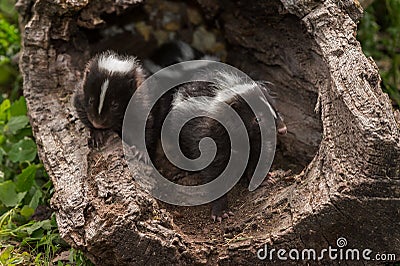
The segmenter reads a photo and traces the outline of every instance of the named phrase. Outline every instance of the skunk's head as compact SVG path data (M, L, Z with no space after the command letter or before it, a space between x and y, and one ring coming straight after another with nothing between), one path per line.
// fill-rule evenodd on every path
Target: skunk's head
M283 118L275 106L275 101L272 96L271 96L269 87L273 84L272 83L265 81L257 81L256 83L261 90L264 96L267 101L275 120L276 129L278 134L283 135L287 134L287 128L285 123L284 122Z
M244 80L233 74L224 72L216 73L213 82L217 90L216 97L217 101L224 101L233 107L240 115L251 135L252 134L258 135L259 127L259 120L267 119L267 116L265 112L261 112L255 115L252 110L244 98L246 98L251 105L263 107L262 109L270 111L275 121L276 129L277 133L283 135L287 133L287 128L282 117L275 107L275 103L273 97L271 97L270 92L271 83L264 81L259 81L255 82L251 80Z
M258 87L256 83L252 82L248 82L250 83L237 84L229 90L236 92L232 96L223 101L228 104L238 113L241 118L241 120L244 124L249 135L251 141L259 142L261 137L260 133L260 129L259 125L261 121L265 121L268 119L268 115L266 111L270 112L275 120L275 122L277 118L277 114L275 109L272 105L263 94L264 94L264 87ZM258 106L259 112L255 113L256 110L250 107L250 105L253 107ZM260 88L263 93L260 95Z
M271 97L269 87L268 89L269 82L257 82L252 84L245 84L246 89L241 92L241 95L245 96L248 101L254 106L263 106L262 110L269 110L272 115L274 119L276 128L276 132L281 135L285 135L287 132L287 128L284 122L282 117L275 107L275 100ZM257 132L259 131L259 122L268 118L264 111L256 114L249 108L246 102L243 98L239 97L233 101L233 107L238 106L239 112L242 114L242 118L250 132L250 134L256 134L259 136ZM261 96L259 91L262 91Z
M136 58L129 56L122 56L111 51L107 51L92 58L88 63L86 69L83 87L84 93L84 104L89 122L97 129L106 129L110 128L117 129L122 126L124 114L131 97L138 87L145 79L143 70Z

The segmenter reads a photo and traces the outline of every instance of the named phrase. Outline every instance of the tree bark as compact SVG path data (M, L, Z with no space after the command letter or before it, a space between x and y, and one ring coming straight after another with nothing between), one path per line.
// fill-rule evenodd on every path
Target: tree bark
M246 194L236 216L230 221L216 226L204 221L206 227L216 227L211 231L196 231L189 225L179 221L179 217L170 206L158 202L136 184L124 160L121 142L115 134L110 131L107 148L95 151L88 146L89 132L78 119L71 100L72 95L80 85L84 65L94 50L88 31L108 26L103 17L114 15L118 17L141 7L141 0L79 0L73 1L19 0L17 4L23 30L23 48L20 65L24 80L24 90L32 126L42 160L55 188L52 205L55 210L61 236L74 247L83 251L95 264L106 265L233 264L256 265L271 262L284 265L300 263L296 260L280 261L276 256L263 262L257 258L257 251L265 245L276 250L337 248L337 238L347 238L347 248L370 249L375 253L393 253L400 259L400 128L387 95L381 92L379 71L373 60L365 57L356 38L356 24L362 12L356 1L296 1L282 0L246 2L234 1L198 0L206 18L222 26L225 38L229 45L227 61L252 76L274 82L278 90L278 106L287 120L289 135L279 140L282 158L294 158L291 163L308 166L299 174L294 174L277 185ZM134 175L147 175L149 170L139 163ZM217 230L217 239L212 238ZM374 261L363 261L372 265Z

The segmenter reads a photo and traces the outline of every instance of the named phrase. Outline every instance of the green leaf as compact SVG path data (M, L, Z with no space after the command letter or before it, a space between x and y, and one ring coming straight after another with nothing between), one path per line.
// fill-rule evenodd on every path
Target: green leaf
M20 201L20 200L18 197L18 195L15 189L15 184L11 181L10 180L0 184L0 201L7 207L13 207L17 206Z
M7 121L9 117L9 113L8 111L11 106L10 100L8 99L6 99L1 103L0 108L0 121Z
M0 147L0 165L1 163L2 162L4 157L6 154L6 153L2 147Z
M21 210L20 212L22 216L23 216L27 219L33 215L35 210L27 205L25 205Z
M12 25L4 19L0 18L0 54L5 55L0 58L0 63L5 63L9 62L12 57L19 51L20 47L20 38L18 29L16 26Z
M26 228L27 233L30 235L35 231L41 228L42 228L43 221L37 221L39 222L35 222L30 226Z
M27 114L27 110L26 101L24 97L20 97L19 99L12 103L11 107L10 108L10 112L12 117L19 116L24 116Z
M0 261L2 265L6 265L8 263L6 263L11 256L11 252L12 252L14 248L11 246L7 246L5 250L0 253Z
M8 15L13 17L17 15L16 12L14 5L15 5L15 2L11 0L1 0L0 3L0 10L2 13L6 13Z
M37 256L36 256L34 261L36 262L34 263L40 264L38 263L42 261L40 260L42 255L41 251L40 254L39 252Z
M25 196L26 196L27 192L20 192L22 193L17 193L17 196L18 204L21 203Z
M11 134L15 134L20 130L24 128L28 125L29 121L28 117L24 115L25 116L18 116L14 117L12 116L8 122L5 128L5 130L11 133Z
M35 165L30 165L21 172L16 178L16 191L18 192L22 192L30 190L34 182L35 174L36 176L37 166Z
M38 241L39 243L43 241L45 241L46 237L45 236L45 230L42 228L40 228L36 230L30 235L31 239L31 240Z
M10 266L13 265L20 265L23 261L24 263L24 258L22 257L15 257L17 258L13 258L8 262Z
M43 195L42 191L38 189L34 194L29 204L29 207L35 209L38 207L40 200L41 199Z
M20 130L14 135L12 135L12 139L10 135L8 136L10 140L13 139L20 140L25 138L26 137L30 138L34 135L32 135L32 129L28 126Z
M41 221L43 222L42 227L44 230L50 230L52 227L51 220L48 219L46 220Z
M53 214L52 212L51 218L50 222L51 220L51 225L52 227L57 228L58 224L57 226L56 216L54 212Z
M32 161L36 158L37 150L36 145L32 139L24 139L13 145L11 149L8 154L11 161L15 163L18 162Z
M51 221L49 220L42 220L44 221L39 221L34 223L29 227L26 228L27 233L30 235L37 230L42 229L46 230L50 230L51 228Z

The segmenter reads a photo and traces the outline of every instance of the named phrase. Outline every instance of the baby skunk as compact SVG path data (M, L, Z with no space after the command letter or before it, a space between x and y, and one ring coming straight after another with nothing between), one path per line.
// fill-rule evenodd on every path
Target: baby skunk
M165 67L178 63L193 60L218 60L218 58L211 56L205 54L186 43L178 40L179 41L173 41L167 42L163 44L151 55L149 59L144 60L144 65L145 69L149 71L149 73L153 74L158 71Z
M214 112L220 116L225 116L219 107L223 102L230 105L239 115L244 123L250 140L250 151L249 160L244 175L251 179L254 172L260 155L261 143L261 135L259 125L255 115L248 105L241 96L245 95L249 96L251 100L271 111L275 120L276 129L279 134L285 134L287 130L282 118L274 106L266 82L244 82L236 77L235 75L224 72L225 73L216 73L216 82L191 82L180 86L172 90L172 94L166 94L164 101L161 101L161 112L154 116L158 118L152 131L153 136L160 136L160 132L164 119L169 112L173 111L171 129L175 128L179 128L180 115L184 115L188 113L195 113L199 116L191 120L185 124L179 134L179 142L182 153L187 157L194 160L200 156L199 144L202 139L208 137L212 138L215 142L217 147L217 153L213 161L204 169L195 173L200 177L202 183L208 183L217 177L224 169L227 165L230 158L231 149L231 145L228 133L224 127L215 120L203 115L205 110ZM211 219L220 221L224 218L228 217L229 212L228 207L227 194L212 202ZM204 101L204 99L199 100L198 96L204 96L211 97ZM260 97L260 94L255 91L261 89L264 97ZM266 117L262 114L257 114L257 117ZM146 132L146 143L149 136Z
M121 136L123 119L126 109L131 97L136 90L145 79L144 71L136 58L131 56L122 56L112 51L107 51L93 57L87 64L84 75L83 86L83 91L78 91L74 98L74 104L77 110L79 117L84 124L91 129L94 147L97 147L102 144L103 130L110 129L115 131Z

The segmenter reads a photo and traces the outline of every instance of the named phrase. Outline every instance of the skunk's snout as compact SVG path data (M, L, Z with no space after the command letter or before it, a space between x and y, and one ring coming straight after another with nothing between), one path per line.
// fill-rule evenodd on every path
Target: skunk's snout
M92 115L88 115L88 119L94 128L99 129L106 129L110 127L109 123L103 118L101 117L93 117Z
M276 120L276 126L278 134L283 135L285 135L287 132L287 127L286 125L280 117Z
M96 129L105 129L108 127L104 125L104 124L96 122L97 121L93 121L92 124Z

